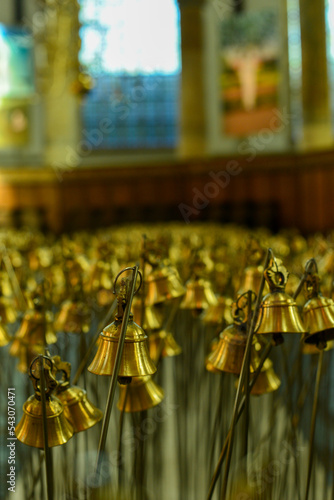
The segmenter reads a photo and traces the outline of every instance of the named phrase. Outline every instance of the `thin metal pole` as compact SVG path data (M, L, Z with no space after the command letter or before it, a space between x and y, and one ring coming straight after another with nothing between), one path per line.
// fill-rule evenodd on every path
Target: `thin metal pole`
M44 451L46 471L47 491L47 496L48 500L53 500L53 477L52 462L51 451L48 445L48 431L47 426L46 403L45 388L46 384L45 382L44 365L43 356L39 356L40 370L41 393L42 413L43 432L44 442Z
M103 420L102 427L98 449L97 461L95 471L95 476L98 476L102 460L103 452L105 448L107 435L111 412L117 384L117 380L122 358L126 332L133 298L138 274L138 264L132 268L133 272L132 281L130 286L129 297L127 301L122 322L121 330L116 355L114 369L111 378L105 413Z
M313 457L314 451L314 440L316 421L319 391L321 376L322 367L323 359L323 355L324 351L322 349L319 355L317 371L316 378L316 382L314 396L312 414L310 433L310 438L308 463L308 467L306 487L305 500L308 500L310 485L310 483L312 472Z
M8 254L5 246L2 246L2 253L3 251L2 258L8 275L12 284L13 290L18 302L21 311L25 311L27 307L26 301L23 294L19 283L14 269L10 258Z
M249 403L250 397L249 386L250 372L251 352L248 353L248 358L246 361L246 367L244 387L245 399L245 407L244 414L245 412L244 419L245 419L244 424L244 441L243 454L245 458L245 472L247 478L247 458L246 460L248 449L248 442L249 420ZM248 290L247 298L248 320L248 331L250 327L251 315L252 312L251 309L252 292Z
M226 438L220 455L219 460L212 478L208 495L206 500L211 500L214 492L215 487L220 475L222 465L224 461L230 436L231 429ZM250 393L254 386L265 361L268 357L273 346L269 342L266 347L263 351L259 364L250 382L249 388ZM239 420L242 414L244 407L246 398L244 394L242 399L238 408L237 421Z
M122 449L123 429L124 422L125 408L127 400L128 394L128 384L125 389L125 395L123 404L121 410L120 414L118 444L118 489L121 490L122 485L123 481L123 477L122 473L123 463Z
M80 377L88 362L90 356L94 348L99 337L101 331L109 322L116 308L117 304L117 300L114 300L108 311L103 319L100 323L95 333L87 350L85 355L82 360L72 381L72 385L76 385Z
M259 311L265 282L263 273L261 281L255 307L254 313L248 333L247 343L243 360L235 401L230 431L230 436L227 453L222 489L221 499L225 500L226 496L228 478L231 460L234 438L235 428L237 420L238 405L242 388L245 380L246 370L249 369L247 362L249 359L253 338L254 332ZM272 255L272 250L268 249L264 266L264 270L268 267L270 255Z
M303 275L299 282L298 286L293 295L293 298L296 299L299 295L306 280L311 271L311 267L313 266L317 272L318 270L316 262L314 258L310 258L307 262L305 266L305 270Z

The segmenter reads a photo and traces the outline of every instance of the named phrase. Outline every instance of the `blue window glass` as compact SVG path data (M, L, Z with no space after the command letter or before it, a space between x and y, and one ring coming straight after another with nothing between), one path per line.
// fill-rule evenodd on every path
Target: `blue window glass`
M95 149L143 149L172 148L176 146L178 141L179 95L180 73L181 72L179 10L176 0L81 0L80 20L81 24L80 35L82 42L79 61L94 79L94 87L84 99L82 107L83 126L86 134L95 129L101 129L101 123L108 119L107 132L103 132L103 139Z

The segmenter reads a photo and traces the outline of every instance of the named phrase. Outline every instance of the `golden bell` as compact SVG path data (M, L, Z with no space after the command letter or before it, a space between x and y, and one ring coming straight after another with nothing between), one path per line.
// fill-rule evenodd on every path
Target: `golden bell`
M255 383L251 392L252 395L260 395L270 393L275 391L281 386L281 382L274 370L272 361L268 357L264 362L264 363Z
M210 325L218 325L224 322L231 323L233 319L231 313L232 299L220 296L217 300L217 303L209 306L204 312L202 318L204 323Z
M308 355L319 354L321 349L322 349L321 347L317 347L317 344L315 344L305 343L305 339L306 335L304 335L301 340L301 344L302 354ZM326 346L324 349L326 351L332 350L334 347L334 341L328 341Z
M303 311L303 315L306 328L308 332L304 339L305 344L316 344L321 348L326 347L326 342L330 340L334 340L334 304L333 300L322 296L319 290L319 284L320 280L317 274L313 274L307 278L305 285L306 293L308 300L304 306Z
M95 407L87 398L87 392L79 387L69 385L71 367L70 363L61 361L59 356L54 356L52 359L55 365L56 371L61 371L63 374L63 378L56 388L55 394L63 405L65 418L69 421L73 428L74 433L80 432L92 427L102 419L103 415L102 411Z
M272 334L274 342L278 344L283 342L282 334L287 334L304 333L306 330L300 317L297 305L294 299L284 291L288 276L288 273L285 267L281 265L281 261L278 259L275 261L271 260L269 267L264 272L270 291L263 299L260 308L260 312L257 326L256 333L260 335L265 334Z
M145 305L144 323L142 327L145 331L148 330L152 331L161 329L162 323L162 318L158 311L152 306ZM142 307L142 303L141 298L136 296L133 300L132 305L132 309L134 320L137 324L141 324Z
M40 390L37 379L34 376L33 381L35 390L35 394L29 397L23 406L23 415L20 421L16 427L15 432L17 439L27 445L37 448L44 448L43 419L43 414ZM64 444L73 436L73 429L70 423L66 420L61 402L54 396L51 393L57 385L57 382L53 376L50 368L45 372L46 392L45 390L46 402L47 434L48 434L48 446L52 447Z
M16 427L15 432L17 439L27 445L37 448L44 449L44 442L42 416L42 405L35 395L29 397L23 406L24 415ZM62 404L56 397L50 395L50 399L46 401L46 408L48 435L48 446L52 447L64 444L72 437L73 433L72 427L65 417Z
M118 409L122 411L123 407L125 412L135 412L148 410L161 403L164 397L164 390L154 382L151 376L145 376L143 377L136 377L132 378L131 383L126 385L119 385L120 389L119 400L117 404Z
M90 326L91 314L89 309L86 304L80 301L76 301L66 300L61 306L60 311L55 323L55 330L70 333L75 333L88 332Z
M148 338L149 351L150 357L156 364L160 358L160 356L165 357L172 357L178 355L182 352L182 349L176 341L172 333L161 330L161 331L150 334Z
M10 323L14 323L16 321L17 315L14 305L13 300L6 296L0 295L0 315L4 324Z
M180 305L180 309L188 309L199 312L206 309L210 306L217 305L217 299L212 289L210 282L202 278L196 279L190 279L186 284L186 293Z
M49 312L44 313L37 307L36 309L27 311L24 315L22 322L15 336L9 352L13 356L18 356L20 351L20 344L23 343L32 347L36 345L40 346L44 346L44 344L52 344L56 342L57 338L53 328L53 315Z
M151 306L171 299L180 297L185 294L185 289L182 284L178 273L176 269L169 266L161 266L161 265L154 268L153 269L145 281L146 305Z
M209 357L208 355L205 361L205 366L206 370L212 373L221 373L221 371L213 366L213 364L209 361L208 357ZM216 351L215 350L218 344L219 340L218 338L214 338L211 343L210 346L210 352Z
M207 357L206 362L206 366L208 370L208 364L211 369L208 371L213 371L213 368L217 370L236 374L240 374L247 341L247 337L245 329L235 324L233 324L224 329L220 334L217 344L212 352Z
M22 342L18 344L19 346L19 350L17 356L19 359L17 366L18 371L22 373L27 373L30 365L37 355L40 355L44 353L44 346L37 344L31 347L28 343Z
M135 377L154 374L157 369L149 356L147 341L147 337L142 328L133 321L132 312L130 315L125 338L124 347L120 369L119 376L124 377ZM115 362L116 355L122 324L122 320L116 316L115 321L108 326L100 333L97 353L94 358L88 369L91 372L98 375L112 375Z
M0 347L2 347L6 345L10 342L11 338L11 337L7 332L2 323L2 319L0 316Z
M237 295L240 295L249 290L254 291L256 294L259 289L263 273L263 266L250 266L245 269L241 285Z

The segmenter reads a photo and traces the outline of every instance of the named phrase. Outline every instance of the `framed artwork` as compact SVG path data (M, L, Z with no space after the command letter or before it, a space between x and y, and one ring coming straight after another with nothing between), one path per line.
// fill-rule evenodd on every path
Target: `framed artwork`
M220 16L214 2L208 5L205 15L205 38L206 42L205 55L205 66L208 142L209 152L214 153L242 154L256 147L258 152L281 151L289 147L290 127L290 116L288 106L287 55L284 49L284 26L282 13L277 5L270 1L263 9L251 10Z

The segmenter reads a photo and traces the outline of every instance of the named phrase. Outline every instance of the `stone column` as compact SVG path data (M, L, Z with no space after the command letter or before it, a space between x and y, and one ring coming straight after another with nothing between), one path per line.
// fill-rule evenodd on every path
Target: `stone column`
M204 99L204 79L203 75L204 67L204 50L202 9L205 2L204 0L179 0L180 11L181 15L181 39L182 61L181 105L181 132L179 152L182 157L189 157L204 156L206 148L206 121Z
M36 42L37 81L41 97L43 101L45 116L45 136L46 140L45 159L46 164L54 168L58 174L63 170L75 168L81 162L80 147L80 118L79 114L80 98L76 91L76 84L79 72L78 54L80 46L78 13L79 7L77 0L69 0L62 2L55 0L48 0L43 10L36 19L37 30L35 34Z
M303 137L301 147L305 150L330 147L333 143L329 94L328 72L327 67L325 11L325 0L299 0L300 8L301 35L302 55L302 86L303 120L304 124L303 131Z

